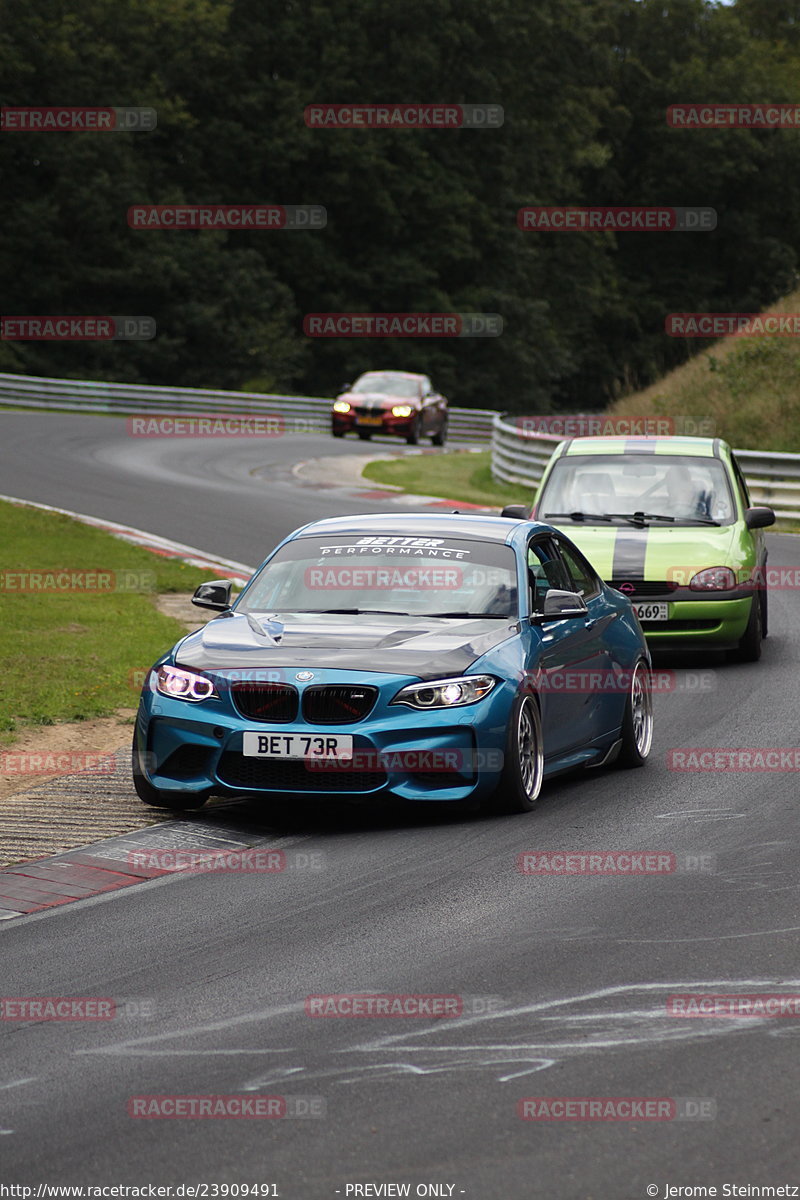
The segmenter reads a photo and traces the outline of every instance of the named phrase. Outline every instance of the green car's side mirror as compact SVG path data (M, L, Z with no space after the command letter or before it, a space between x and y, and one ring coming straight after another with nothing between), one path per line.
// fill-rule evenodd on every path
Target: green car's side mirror
M768 506L755 506L747 509L744 516L745 524L748 529L753 529L762 528L774 524L776 519L774 510Z

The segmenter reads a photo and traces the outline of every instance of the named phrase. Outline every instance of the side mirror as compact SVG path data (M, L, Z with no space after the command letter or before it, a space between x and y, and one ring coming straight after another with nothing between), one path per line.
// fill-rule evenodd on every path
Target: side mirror
M753 529L762 528L774 524L776 519L774 510L768 506L758 506L747 509L744 516L745 524L748 529Z
M342 384L339 390L339 394L347 392L352 388L352 384L349 382Z
M504 518L528 520L529 516L529 509L524 505L518 504L504 506L501 515Z
M197 588L192 598L192 603L199 607L221 611L227 611L231 606L232 581L228 580L219 580L203 583Z
M531 619L532 623L540 624L544 622L571 618L584 617L588 612L586 603L578 593L556 589L549 589L545 595L542 613L532 615Z

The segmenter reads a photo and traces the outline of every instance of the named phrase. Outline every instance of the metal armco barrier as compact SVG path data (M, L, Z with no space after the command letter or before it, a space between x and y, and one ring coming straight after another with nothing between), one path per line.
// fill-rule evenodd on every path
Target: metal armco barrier
M533 492L538 485L555 446L563 439L557 435L528 431L499 414L494 419L492 431L492 475L502 482L529 485ZM735 453L745 475L753 504L770 504L779 518L800 519L800 454L736 449Z
M264 394L56 379L0 373L0 405L34 409L138 415L162 413L189 416L236 414L278 414L293 421L295 432L316 432L328 429L332 399L274 394ZM456 440L491 444L493 477L503 482L524 484L536 489L555 446L562 440L558 435L528 431L493 410L449 408L450 434ZM800 520L800 454L739 449L735 452L745 474L754 504L771 504L778 517Z
M234 414L277 414L293 420L296 432L324 431L329 428L332 399L274 394L263 394L71 380L0 374L0 405L37 409L51 409L124 415L167 414L198 416ZM451 408L449 412L449 431L454 440L489 443L494 410Z

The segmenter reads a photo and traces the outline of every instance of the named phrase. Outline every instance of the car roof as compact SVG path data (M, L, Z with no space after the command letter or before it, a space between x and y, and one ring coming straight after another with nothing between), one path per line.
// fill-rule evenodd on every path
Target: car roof
M726 442L718 438L677 435L648 436L592 436L569 438L558 444L553 457L580 455L660 454L699 457L721 457L730 455L730 448Z
M539 523L493 516L458 514L398 512L336 517L320 519L297 530L291 537L298 538L314 536L347 535L417 537L445 536L503 543L512 541L521 525L533 526Z

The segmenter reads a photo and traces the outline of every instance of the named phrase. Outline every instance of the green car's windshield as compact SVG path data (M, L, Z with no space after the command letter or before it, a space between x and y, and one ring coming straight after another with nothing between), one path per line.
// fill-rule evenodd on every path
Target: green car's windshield
M584 521L589 522L593 519L629 521L637 524L657 522L661 525L700 524L731 524L737 515L726 466L720 459L709 457L651 454L564 455L555 464L536 506L538 519Z

